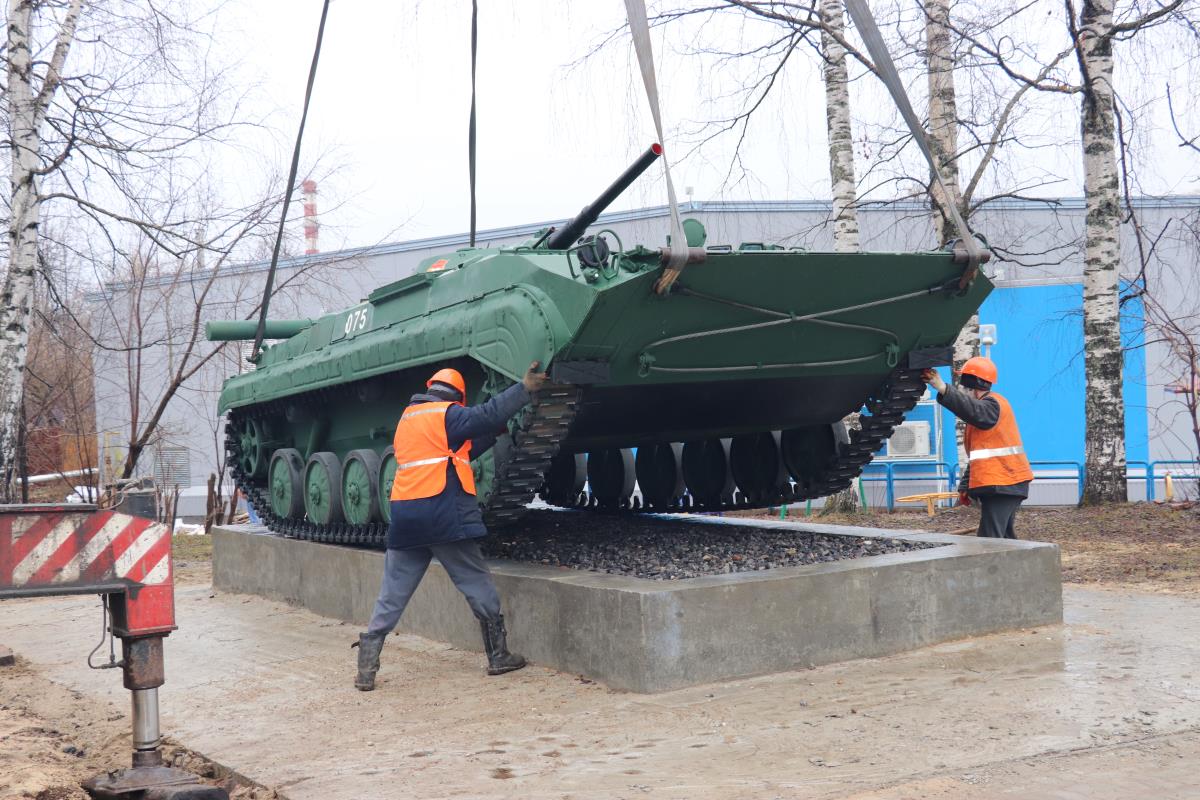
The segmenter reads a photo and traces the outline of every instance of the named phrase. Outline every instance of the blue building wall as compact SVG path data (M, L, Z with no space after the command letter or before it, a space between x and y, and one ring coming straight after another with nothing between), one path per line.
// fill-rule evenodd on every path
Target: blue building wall
M1066 470L1084 462L1085 398L1082 321L1082 284L1067 284L997 288L980 309L980 323L996 325L997 341L989 353L999 372L996 390L1010 400L1018 416L1023 441L1031 462L1065 462L1035 466L1035 471ZM1122 339L1126 348L1125 369L1126 440L1127 460L1138 467L1148 459L1148 428L1142 310L1140 300L1130 300L1122 308ZM941 414L942 456L948 467L957 467L953 415L938 406L920 405L906 419L930 421L933 432L933 415ZM893 467L894 474L929 474L929 466L905 466L900 462ZM868 475L879 476L886 471L886 449L883 458L868 469ZM944 379L950 381L949 369L940 370Z
M996 389L1013 403L1031 461L1084 461L1085 391L1082 320L1082 288L1081 284L997 288L980 309L980 323L997 325L997 342L990 354L1000 373ZM1125 366L1126 445L1128 461L1145 461L1148 455L1148 434L1145 391L1145 358L1142 343L1142 312L1140 300L1132 300L1122 306L1122 340L1126 349Z

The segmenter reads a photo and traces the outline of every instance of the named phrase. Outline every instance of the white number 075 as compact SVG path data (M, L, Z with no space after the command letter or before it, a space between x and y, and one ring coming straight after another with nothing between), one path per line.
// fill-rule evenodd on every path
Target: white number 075
M367 308L364 307L351 312L346 319L344 330L346 335L363 330L367 324Z

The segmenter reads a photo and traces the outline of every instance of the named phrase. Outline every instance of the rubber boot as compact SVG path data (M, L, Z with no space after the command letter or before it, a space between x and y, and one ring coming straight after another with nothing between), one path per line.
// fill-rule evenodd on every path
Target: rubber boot
M488 675L498 675L520 669L527 665L523 656L513 653L508 650L506 639L506 630L502 614L493 619L486 619L480 620L484 644L488 660Z
M355 687L361 691L372 691L375 687L375 677L380 665L380 656L385 637L381 635L373 635L365 632L360 634L359 641L351 645L351 647L358 647L357 675L355 681Z

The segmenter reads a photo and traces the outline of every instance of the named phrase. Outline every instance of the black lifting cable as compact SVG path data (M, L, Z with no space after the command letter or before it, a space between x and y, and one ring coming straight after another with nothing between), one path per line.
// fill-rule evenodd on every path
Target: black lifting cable
M265 327L282 240L296 178L303 136L318 64L330 0L324 0L315 46L308 77L302 114L296 138L280 220L267 279L252 351L248 361L252 363L256 362L265 332Z
M476 80L478 0L472 0L471 35L471 99L468 142L470 201L470 224L469 245L473 248L476 243Z

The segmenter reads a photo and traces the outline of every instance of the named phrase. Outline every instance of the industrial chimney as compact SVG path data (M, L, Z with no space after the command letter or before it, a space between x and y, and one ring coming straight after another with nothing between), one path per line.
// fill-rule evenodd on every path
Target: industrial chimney
M302 185L303 194L304 228L306 244L305 255L313 255L319 253L318 240L318 226L316 203L317 183L310 179L304 181Z

